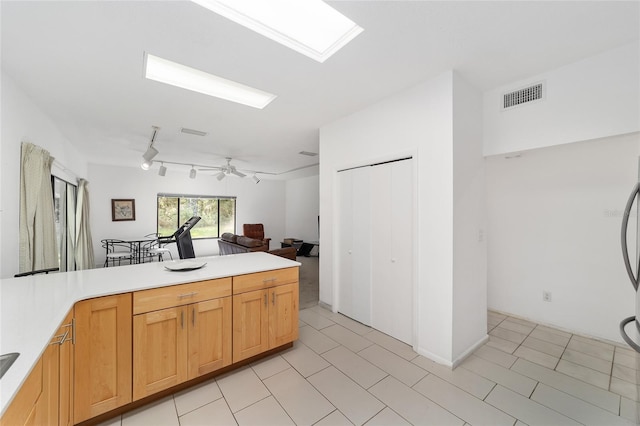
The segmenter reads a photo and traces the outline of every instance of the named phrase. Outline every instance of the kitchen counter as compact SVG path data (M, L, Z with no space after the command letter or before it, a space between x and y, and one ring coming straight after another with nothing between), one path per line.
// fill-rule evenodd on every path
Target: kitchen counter
M203 268L190 271L169 271L164 267L181 261L150 263L14 278L0 280L0 354L19 351L20 355L0 381L0 412L4 411L54 335L67 314L78 301L91 298L205 280L299 266L301 263L262 252L254 252L235 255L204 257L188 260L208 262Z

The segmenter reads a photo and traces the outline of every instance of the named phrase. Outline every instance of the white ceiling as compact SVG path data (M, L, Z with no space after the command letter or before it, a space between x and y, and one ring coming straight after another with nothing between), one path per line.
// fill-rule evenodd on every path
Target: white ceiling
M154 146L161 152L156 159L208 165L222 165L229 155L238 168L278 173L319 162L318 157L301 156L298 151L319 152L318 130L321 126L452 68L473 84L484 91L567 64L640 38L640 2L582 1L527 2L343 1L327 2L364 28L364 32L324 63L319 63L187 1L161 1L1 2L2 69L53 119L64 135L93 163L137 165L151 138L152 124L161 127ZM262 111L143 79L143 53L146 52L279 95ZM209 132L204 138L180 133L181 126Z

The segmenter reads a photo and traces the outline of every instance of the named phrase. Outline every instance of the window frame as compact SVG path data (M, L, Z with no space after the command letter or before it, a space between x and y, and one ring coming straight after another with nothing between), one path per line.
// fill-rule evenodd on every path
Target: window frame
M220 200L231 200L234 202L233 217L233 233L236 234L237 224L237 196L201 195L187 194L165 193L157 193L156 202L156 231L159 235L160 216L159 212L160 204L160 198L178 198L177 207L177 222L175 228L176 230L183 224L180 220L180 213L181 199L205 199L210 200L212 199L217 200L217 216L218 220L217 225L217 236L197 237L192 236L192 240L219 239L221 235L220 218ZM162 235L166 237L170 235Z

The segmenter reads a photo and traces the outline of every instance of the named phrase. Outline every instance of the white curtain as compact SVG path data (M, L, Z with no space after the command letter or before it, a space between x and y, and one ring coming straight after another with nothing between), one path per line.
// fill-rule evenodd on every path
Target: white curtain
M51 167L53 160L48 151L30 143L22 143L20 183L20 212L19 235L19 273L58 267L58 254L56 240L53 198L51 183Z
M66 262L64 270L69 271L76 270L75 260L76 230L76 187L73 185L65 182L66 206L65 210L66 212L66 224L65 228L66 232L66 242L65 246L66 250L66 257L65 255ZM61 260L61 272L63 266Z
M76 209L76 250L75 257L77 270L90 269L95 267L94 255L89 220L90 211L89 206L88 182L83 179L79 179Z

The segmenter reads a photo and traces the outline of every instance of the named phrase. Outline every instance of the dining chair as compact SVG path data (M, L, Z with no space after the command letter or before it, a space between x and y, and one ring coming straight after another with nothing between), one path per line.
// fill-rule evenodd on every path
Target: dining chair
M130 243L126 241L115 239L101 239L102 246L106 251L106 257L104 267L108 267L111 261L112 266L116 266L116 260L120 267L122 260L127 260L131 263L134 263L135 252Z
M164 259L164 255L169 255L172 261L173 259L171 251L162 244L158 233L152 233L145 235L145 238L154 238L154 240L149 242L144 245L142 250L145 255L151 259L155 258L157 255L158 261L162 262Z

